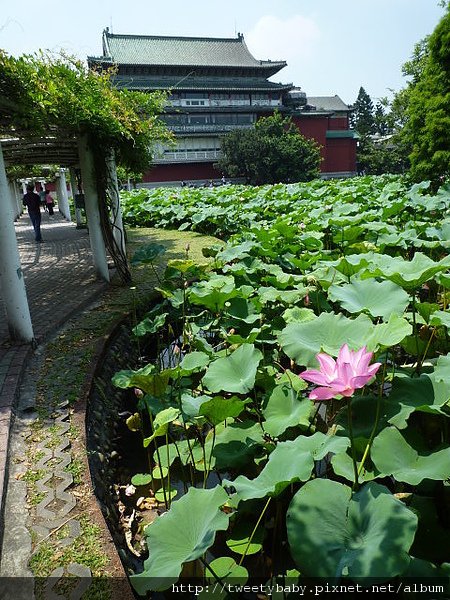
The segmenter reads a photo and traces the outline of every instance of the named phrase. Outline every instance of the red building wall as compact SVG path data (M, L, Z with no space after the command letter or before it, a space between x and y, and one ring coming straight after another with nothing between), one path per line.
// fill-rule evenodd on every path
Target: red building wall
M331 130L345 130L349 129L349 125L348 118L346 117L329 117L328 122L328 129Z
M332 138L326 140L326 158L321 167L322 172L338 173L339 172L356 172L356 140L352 138Z

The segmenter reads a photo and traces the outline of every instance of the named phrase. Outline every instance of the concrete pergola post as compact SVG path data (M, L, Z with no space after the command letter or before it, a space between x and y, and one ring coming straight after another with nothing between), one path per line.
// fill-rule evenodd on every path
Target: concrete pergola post
M2 149L0 144L0 273L1 286L9 332L12 339L24 342L32 342L34 338L33 330L24 281L15 231L13 213L4 162Z
M119 189L114 151L111 148L106 154L105 158L108 172L108 187L112 203L112 217L113 233L114 239L124 258L126 258L125 231L124 232Z
M87 136L83 135L78 138L78 145L80 166L85 198L85 207L89 230L90 242L93 256L94 266L99 276L106 281L110 281L106 253L106 249L102 232L101 227L99 207L99 201L96 187L94 162L92 152L88 144Z
M59 173L58 186L58 202L59 210L68 221L71 221L71 217L67 191L67 186L65 174L64 170L60 169Z
M14 192L17 205L18 213L19 218L21 216L23 212L22 195L20 194L20 190L17 181L14 181L13 184Z
M77 228L82 228L83 224L82 219L82 209L76 207L75 202L75 196L78 192L78 187L74 168L70 168L69 172L70 176L70 180L73 202L74 200L75 214Z
M16 195L14 186L13 182L10 181L8 184L9 195L9 199L11 204L11 208L13 213L13 220L16 221L20 215L20 212L18 207Z

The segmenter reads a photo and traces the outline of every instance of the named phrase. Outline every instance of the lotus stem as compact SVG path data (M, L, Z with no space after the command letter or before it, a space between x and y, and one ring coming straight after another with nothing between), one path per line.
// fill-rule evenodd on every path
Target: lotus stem
M262 519L269 505L272 498L270 497L269 497L256 523L254 527L250 536L244 552L238 564L240 567L247 553L253 538Z
M351 402L352 398L350 397L348 401L347 406L348 426L351 446L351 450L353 466L354 474L354 484L352 487L352 491L357 491L359 486L359 479L356 458L356 453L354 445L353 432L352 421L351 406Z

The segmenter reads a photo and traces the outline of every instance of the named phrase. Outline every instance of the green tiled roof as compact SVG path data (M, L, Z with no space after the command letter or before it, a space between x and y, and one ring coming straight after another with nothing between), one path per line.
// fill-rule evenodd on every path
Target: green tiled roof
M192 66L237 67L246 67L277 71L287 65L285 61L261 61L254 58L249 51L241 34L236 38L179 37L111 34L107 29L103 35L104 57L89 57L95 61L107 60L115 63L137 65Z
M360 137L356 131L352 130L327 130L326 133L326 139L346 138L359 139L359 136Z
M308 105L314 106L317 111L349 111L349 106L343 102L339 96L335 95L335 96L325 96L316 97L308 96L307 101Z
M181 78L174 76L162 76L158 77L127 75L116 75L114 78L115 85L119 88L124 88L134 90L165 90L169 89L184 90L202 90L215 92L228 91L247 91L262 92L288 90L292 88L292 84L283 84L271 82L264 79L250 78L225 78L197 77L193 76Z

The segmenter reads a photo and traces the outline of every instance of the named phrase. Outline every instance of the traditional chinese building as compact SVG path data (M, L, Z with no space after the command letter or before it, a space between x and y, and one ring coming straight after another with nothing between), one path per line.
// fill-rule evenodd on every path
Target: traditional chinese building
M88 58L89 67L102 69L114 66L117 70L114 80L117 87L142 91L170 90L170 94L164 117L168 126L175 134L177 144L173 147L160 148L151 170L145 174L144 181L148 184L175 182L189 182L220 179L221 174L213 167L220 155L220 138L229 131L238 128L252 128L258 118L271 114L276 110L292 118L302 134L317 141L322 147L322 174L328 177L353 175L356 171L356 139L353 131L349 129L349 107L338 97L310 97L292 84L276 83L268 80L286 66L286 61L257 60L250 53L241 34L234 38L202 38L111 34L107 28L103 33L103 56Z

